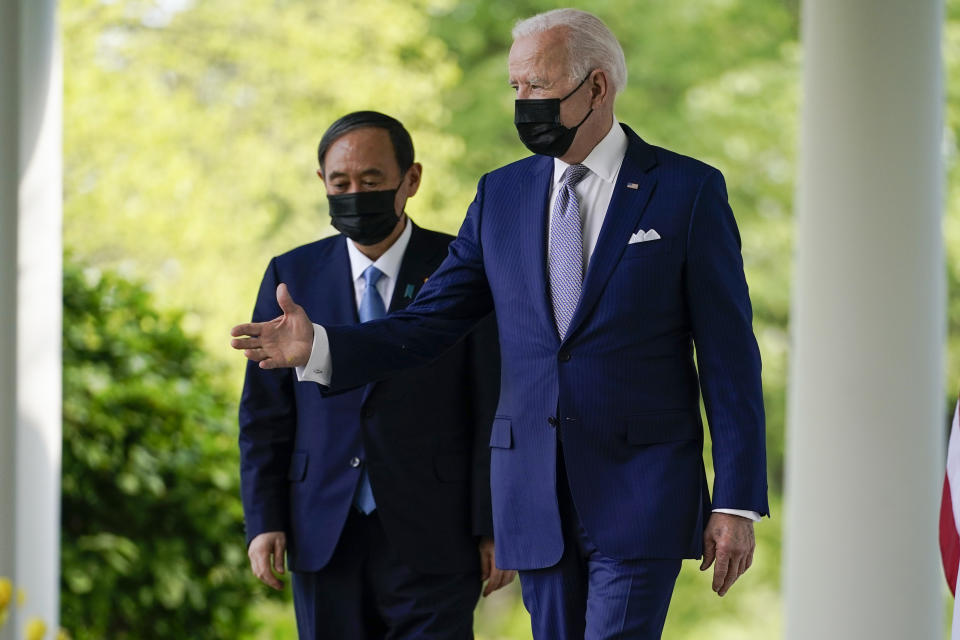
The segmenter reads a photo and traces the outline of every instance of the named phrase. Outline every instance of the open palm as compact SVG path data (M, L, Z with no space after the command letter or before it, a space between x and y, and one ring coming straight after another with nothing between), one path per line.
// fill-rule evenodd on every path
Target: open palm
M302 307L295 303L289 293L285 284L281 283L277 289L277 301L284 314L266 322L241 324L232 328L231 334L235 338L230 342L233 349L242 350L247 358L258 363L261 369L303 366L308 362L312 348L314 327Z

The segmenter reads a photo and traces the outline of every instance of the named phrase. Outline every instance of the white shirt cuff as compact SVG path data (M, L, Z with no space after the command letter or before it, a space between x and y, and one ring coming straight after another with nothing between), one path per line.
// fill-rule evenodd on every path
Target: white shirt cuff
M317 324L313 324L314 330L314 338L310 357L305 366L295 368L298 381L311 381L328 387L332 377L332 361L327 333L323 327Z
M724 513L738 516L750 519L754 522L759 522L761 519L760 513L754 511L733 509L721 508L713 509L713 512L718 513Z

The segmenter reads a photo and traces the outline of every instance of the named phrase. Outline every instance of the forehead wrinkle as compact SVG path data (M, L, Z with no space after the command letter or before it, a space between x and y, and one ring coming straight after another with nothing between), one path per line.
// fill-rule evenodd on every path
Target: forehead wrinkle
M551 86L568 75L568 51L566 37L566 28L557 27L541 33L522 37L514 41L508 57L508 67L511 81L517 82L522 70L525 74L522 79L529 83L535 83L545 87Z

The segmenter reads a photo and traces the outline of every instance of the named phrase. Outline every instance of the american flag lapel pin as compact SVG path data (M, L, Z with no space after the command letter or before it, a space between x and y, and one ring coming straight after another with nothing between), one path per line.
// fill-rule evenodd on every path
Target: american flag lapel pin
M638 190L638 183L632 182L626 184L627 188L636 190L637 188Z

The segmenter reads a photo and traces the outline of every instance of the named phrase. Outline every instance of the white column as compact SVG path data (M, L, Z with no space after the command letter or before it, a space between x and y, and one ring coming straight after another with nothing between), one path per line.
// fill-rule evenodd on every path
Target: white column
M788 413L785 566L786 640L939 638L942 633L942 578L938 563L936 523L943 469L943 425L944 273L941 224L942 163L941 158L943 85L940 48L943 13L941 0L805 0L801 19L804 59L800 159L797 200L797 260L791 321L793 337Z
M36 616L54 631L58 625L61 428L62 208L62 66L55 0L3 1L0 17L0 48L4 60L0 77L0 130L3 134L0 155L0 296L3 313L0 328L0 575L6 575L27 594L22 607L12 606L13 615L0 638L22 638L27 621Z
M0 208L0 576L12 577L14 570L14 507L15 503L14 480L16 405L16 359L2 354L14 354L16 349L17 249L18 187L18 151L15 142L19 138L18 63L19 58L18 33L18 8L16 2L0 2L0 141ZM0 639L7 640L13 637L12 632L0 630Z

